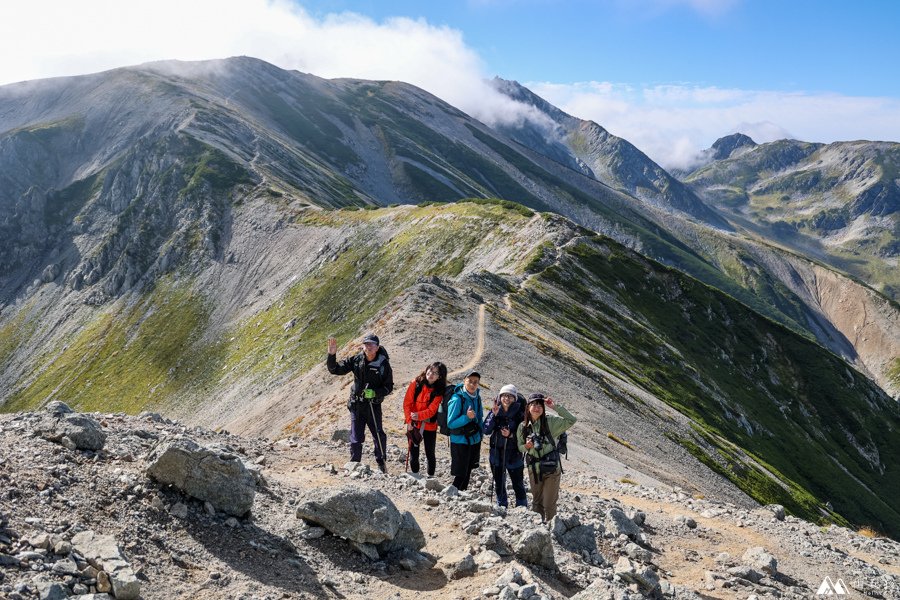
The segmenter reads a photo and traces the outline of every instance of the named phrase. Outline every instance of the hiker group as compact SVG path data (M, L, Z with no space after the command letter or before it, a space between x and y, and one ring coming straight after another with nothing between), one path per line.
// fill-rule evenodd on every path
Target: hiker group
M454 486L462 492L468 488L472 471L479 466L483 437L489 438L489 460L498 506L508 507L507 475L512 486L516 506L528 506L523 473L528 472L532 501L531 508L548 521L555 515L562 471L561 454L565 454L566 432L576 421L575 417L555 400L540 393L533 393L526 398L513 384L504 385L492 400L491 408L485 416L481 394L480 373L472 369L458 385L449 383L447 367L441 361L430 364L409 383L403 404L408 445L408 466L413 473L418 473L421 466L421 449L424 448L427 475L433 477L436 467L437 433L449 436L451 471ZM374 440L374 455L379 469L386 473L386 436L382 424L382 400L394 390L393 374L387 352L376 335L368 334L363 338L361 352L342 361L336 359L337 343L334 337L328 340L327 369L334 375L354 374L354 381L348 402L351 420L349 444L351 461L360 462L367 427ZM555 410L557 415L546 415L547 408Z

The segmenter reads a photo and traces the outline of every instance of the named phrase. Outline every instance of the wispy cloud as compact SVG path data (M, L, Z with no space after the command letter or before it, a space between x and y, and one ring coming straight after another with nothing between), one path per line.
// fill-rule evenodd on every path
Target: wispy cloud
M717 18L727 13L734 7L744 0L615 0L620 12L647 18L656 18L673 9L683 7L690 9L707 18Z

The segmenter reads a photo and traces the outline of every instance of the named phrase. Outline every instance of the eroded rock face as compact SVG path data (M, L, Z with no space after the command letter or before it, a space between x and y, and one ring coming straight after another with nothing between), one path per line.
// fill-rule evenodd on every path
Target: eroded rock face
M212 447L203 447L189 439L183 438L160 444L148 456L147 475L160 482L173 485L188 495L203 501L207 501L216 509L238 517L243 516L251 510L256 490L256 478L237 455Z

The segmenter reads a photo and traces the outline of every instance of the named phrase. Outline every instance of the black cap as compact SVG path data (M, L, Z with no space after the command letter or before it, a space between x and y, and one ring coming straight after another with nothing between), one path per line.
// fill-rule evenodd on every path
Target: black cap
M371 333L367 333L364 337L362 341L363 344L368 343L375 343L376 345L380 345L380 340L375 334Z
M545 396L540 393L533 393L528 396L527 400L527 404L531 404L537 402L541 403L543 405L545 400Z

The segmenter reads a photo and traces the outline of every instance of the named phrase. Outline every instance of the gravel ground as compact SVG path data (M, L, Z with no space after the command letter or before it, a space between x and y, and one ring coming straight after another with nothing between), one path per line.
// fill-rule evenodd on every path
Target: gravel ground
M582 468L578 460L567 461L559 512L593 531L595 551L568 547L555 538L552 544L555 568L526 563L520 555L493 553L505 544L512 546L526 532L543 529L536 515L525 508L504 512L489 507L490 479L479 469L470 490L457 496L425 489L422 482L402 472L405 453L392 444L388 477L368 468L354 475L343 468L347 453L343 443L291 436L275 442L187 426L152 415L135 416L93 414L107 436L102 451L73 450L34 434L42 414L0 415L0 598L49 598L55 582L68 594L87 593L97 588L97 574L81 570L85 560L70 545L76 534L88 530L113 537L141 584L141 598L411 598L423 596L449 598L499 597L526 589L520 597L563 598L580 593L590 598L639 598L655 594L673 598L812 598L826 576L844 581L852 593L887 599L900 598L900 544L884 538L870 538L838 527L824 528L788 516L780 520L774 508L751 509L708 497L701 499L683 489L624 483ZM393 560L372 560L353 550L347 541L329 534L313 538L309 525L296 518L294 507L307 489L351 485L381 490L402 510L410 510L426 535L425 566L411 570ZM250 515L238 520L145 476L144 455L157 444L179 436L228 448L263 475ZM761 546L777 561L777 569L758 578L742 570L747 550ZM474 557L475 571L453 580L444 562L460 552ZM617 507L639 526L631 536L618 533L609 520ZM436 488L449 484L447 453L440 445ZM660 586L651 591L634 582L632 573L650 572Z

